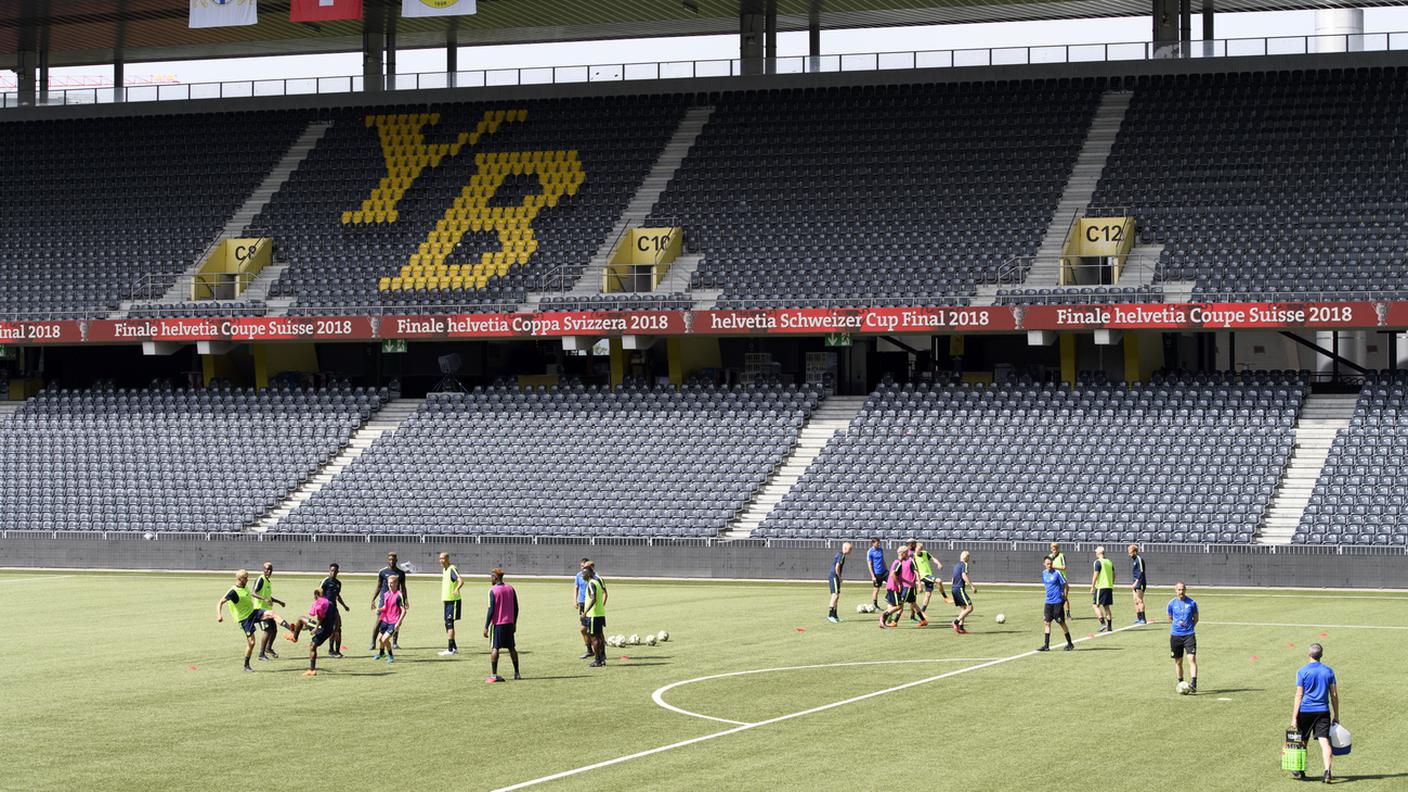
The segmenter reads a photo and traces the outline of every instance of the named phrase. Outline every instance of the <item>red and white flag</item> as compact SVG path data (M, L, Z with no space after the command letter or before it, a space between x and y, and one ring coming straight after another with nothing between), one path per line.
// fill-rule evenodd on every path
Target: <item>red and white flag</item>
M341 20L355 20L363 18L363 0L291 0L290 22L317 22Z

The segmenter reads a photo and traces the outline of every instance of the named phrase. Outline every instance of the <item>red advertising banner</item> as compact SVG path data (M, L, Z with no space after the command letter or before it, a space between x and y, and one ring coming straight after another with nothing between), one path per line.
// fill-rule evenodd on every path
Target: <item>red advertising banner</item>
M52 321L0 321L0 345L69 344L81 343L83 338L81 322L54 320Z
M774 335L781 334L812 335L833 333L882 334L894 333L957 332L967 333L1011 331L1018 329L1012 309L1007 306L976 307L878 308L844 309L778 309L693 311L691 333L705 335Z
M1291 329L1295 328L1348 329L1379 327L1389 317L1380 315L1379 307L1387 305L1368 302L1320 303L1200 303L1067 306L1034 305L1015 309L1021 314L1021 328L1029 330L1138 329Z
M242 318L181 318L126 320L95 320L87 323L87 341L97 343L159 341L183 342L214 340L245 341L315 341L370 340L376 338L371 317L264 317Z
M900 308L834 308L680 311L511 313L390 316L200 318L64 321L0 321L0 345L224 341L337 341L592 337L699 335L807 336L837 333L868 334L944 333L963 334L1032 330L1077 331L1104 329L1151 330L1339 329L1408 328L1408 302L1317 302L1313 303L1213 303L1058 306L1045 305Z

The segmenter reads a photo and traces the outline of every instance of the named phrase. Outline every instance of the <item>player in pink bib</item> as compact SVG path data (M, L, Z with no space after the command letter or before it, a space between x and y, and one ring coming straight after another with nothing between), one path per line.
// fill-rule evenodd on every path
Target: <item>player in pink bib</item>
M394 663L393 644L393 637L403 621L409 606L405 601L404 594L400 587L400 580L394 576L387 579L388 589L383 595L378 613L378 653L375 659L385 659L388 664Z
M329 614L332 604L325 596L322 588L316 588L313 593L314 599L306 617L300 618L291 625L291 632L286 635L287 640L296 643L303 629L307 628L317 630L312 637L309 652L309 667L304 676L313 676L317 674L317 649L331 638L337 626L337 619L329 619Z

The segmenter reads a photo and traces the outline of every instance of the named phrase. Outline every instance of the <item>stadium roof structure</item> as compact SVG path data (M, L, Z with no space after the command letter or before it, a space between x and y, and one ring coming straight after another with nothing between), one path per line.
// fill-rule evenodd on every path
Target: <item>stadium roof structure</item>
M9 0L0 4L0 68L13 68L18 51L47 50L51 67L218 58L360 52L363 45L361 20L299 25L288 21L289 0L259 0L259 23L253 26L200 29L187 28L187 3L171 0ZM403 50L445 46L452 23L460 46L738 33L741 0L479 0L476 16L397 20L398 46ZM820 26L825 29L1149 15L1150 0L777 0L778 31L807 31L813 2L820 2ZM1398 0L1214 0L1215 12L1394 6ZM399 16L395 0L365 0L368 15L386 9ZM1194 0L1193 11L1200 11L1203 3Z

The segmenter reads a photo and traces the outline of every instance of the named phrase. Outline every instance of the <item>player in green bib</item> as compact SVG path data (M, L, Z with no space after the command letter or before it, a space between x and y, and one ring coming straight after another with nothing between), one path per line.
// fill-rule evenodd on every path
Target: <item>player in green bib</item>
M243 668L244 672L251 672L250 662L255 644L255 634L257 626L261 623L268 625L267 630L279 626L292 631L292 626L278 614L272 611L256 607L256 599L248 587L249 577L247 570L242 569L235 572L235 584L217 601L217 622L223 622L224 607L228 602L231 615L240 626L246 637L246 645Z
M587 667L601 667L605 665L605 646L606 604L608 596L605 588L595 575L593 566L586 566L581 570L585 589L583 615L587 619L588 634L592 644L594 659Z
M452 656L457 654L455 627L455 621L461 618L463 581L454 565L450 563L449 554L441 552L438 557L442 568L442 599L444 606L444 620L448 641L447 649L439 653L440 656Z
M267 611L272 609L275 604L281 607L287 607L286 603L274 597L272 578L274 571L272 562L264 562L262 569L262 574L255 580L252 590L256 608ZM264 634L259 654L259 660L265 661L272 657L277 660L278 656L273 647L275 638L277 634L277 628L272 622L264 621Z
M912 540L908 543L910 550L910 556L913 560L918 574L918 579L924 593L922 604L919 608L920 612L927 613L930 605L936 583L941 597L947 603L949 598L944 590L943 582L935 578L936 573L943 569L939 560L927 551L921 542ZM918 617L911 605L911 621L918 621Z
M1115 575L1113 562L1105 556L1105 549L1102 545L1095 550L1096 558L1094 562L1091 589L1093 609L1101 624L1099 632L1108 632L1113 630L1111 608L1113 601L1113 594Z

